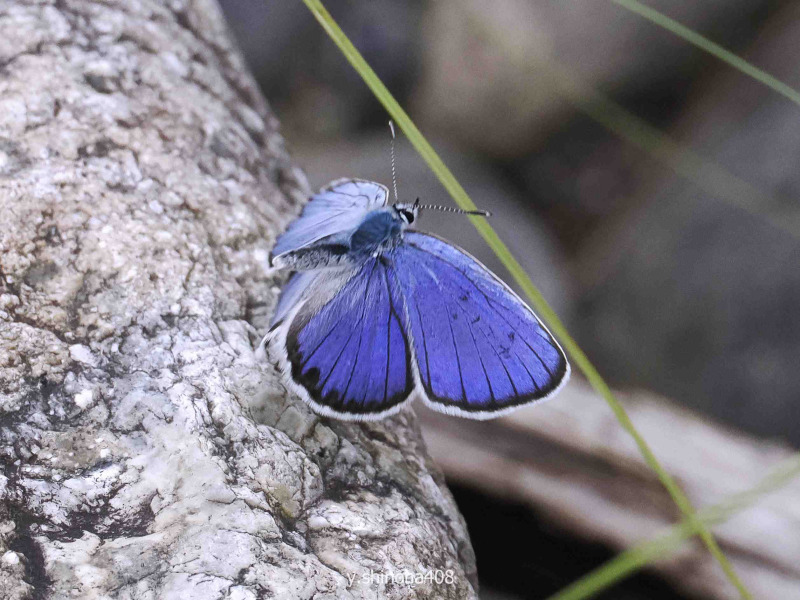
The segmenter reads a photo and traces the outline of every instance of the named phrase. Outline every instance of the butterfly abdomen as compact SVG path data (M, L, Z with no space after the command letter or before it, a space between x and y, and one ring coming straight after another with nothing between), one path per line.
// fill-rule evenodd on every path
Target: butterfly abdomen
M350 263L349 246L343 243L321 243L286 253L280 256L271 258L271 264L278 268L289 269L297 271L313 270L325 267L342 266Z

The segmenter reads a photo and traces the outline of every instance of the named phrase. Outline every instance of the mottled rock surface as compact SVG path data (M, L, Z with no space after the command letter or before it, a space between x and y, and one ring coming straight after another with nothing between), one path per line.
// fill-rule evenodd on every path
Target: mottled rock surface
M429 460L411 411L379 424L351 425L320 419L284 390L273 368L254 353L281 283L263 269L273 238L297 212L308 190L286 155L275 122L230 43L218 7L210 1L5 1L0 7L0 470L0 599L31 598L438 598L475 598L475 564L465 527L436 467ZM417 582L391 581L391 576L407 573ZM449 583L436 584L436 573L449 574Z

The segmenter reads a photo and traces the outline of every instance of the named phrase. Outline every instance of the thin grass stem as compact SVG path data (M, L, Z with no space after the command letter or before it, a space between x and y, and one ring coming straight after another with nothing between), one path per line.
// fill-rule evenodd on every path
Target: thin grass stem
M696 526L685 520L654 538L628 549L552 596L547 600L584 600L592 597L653 562L666 558L674 552L688 539L697 533ZM800 474L800 453L782 463L753 488L730 497L721 503L698 512L696 520L709 528L729 520L733 516L747 508L766 495L785 485Z
M692 182L711 196L730 203L767 222L774 227L796 237L800 237L800 220L796 210L787 208L792 205L764 193L720 165L705 158L696 152L625 109L604 94L580 82L561 69L556 69L548 73L559 92L572 104L582 112L621 138L645 151L658 161L666 165L679 175Z
M782 82L773 76L756 67L749 62L676 21L649 7L635 0L611 0L616 4L643 17L655 24L673 33L693 45L711 54L734 68L767 86L796 104L800 105L800 92Z
M794 208L794 203L777 198L763 192L718 164L705 158L690 147L669 136L624 108L607 95L580 80L567 68L550 57L545 61L538 61L536 77L545 76L557 92L578 110L616 135L641 149L682 177L692 182L713 197L730 203L767 222L771 225L796 237L800 237L800 215ZM508 59L517 63L521 71L527 70L531 58L524 56L524 48L514 44L503 32L478 19L471 19L470 24L474 30L482 33L491 39L491 43L502 47Z
M489 246L495 253L524 292L554 334L593 387L607 402L624 430L633 438L645 461L656 474L677 506L697 532L728 578L746 600L752 597L738 577L711 534L704 524L698 521L690 501L657 459L647 443L632 423L627 413L598 372L580 348L513 255L485 219L481 217L468 217ZM404 133L460 208L466 210L478 210L466 192L371 68L366 62L319 0L302 0L343 54Z

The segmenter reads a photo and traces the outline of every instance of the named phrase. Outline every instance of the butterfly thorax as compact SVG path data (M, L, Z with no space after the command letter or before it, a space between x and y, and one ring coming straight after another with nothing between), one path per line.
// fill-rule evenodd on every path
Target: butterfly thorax
M393 207L387 207L370 212L350 237L350 249L354 256L372 255L386 251L394 247L399 243L406 224Z

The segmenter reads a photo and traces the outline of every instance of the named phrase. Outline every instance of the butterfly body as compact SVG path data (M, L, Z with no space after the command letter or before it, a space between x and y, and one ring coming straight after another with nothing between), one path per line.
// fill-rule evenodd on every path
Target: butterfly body
M350 250L357 256L385 252L400 242L401 236L406 225L394 208L377 209L368 214L351 236L350 241Z
M301 215L277 241L271 259L274 266L295 271L282 292L266 340L290 387L319 413L348 420L372 420L393 414L416 393L433 409L476 419L490 418L555 394L568 378L570 369L562 350L531 310L501 281L467 253L434 236L408 229L417 217L417 205L387 205L388 191L381 184L360 180L338 180L313 196Z

